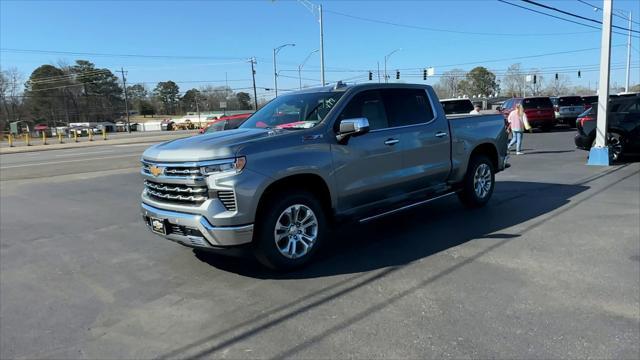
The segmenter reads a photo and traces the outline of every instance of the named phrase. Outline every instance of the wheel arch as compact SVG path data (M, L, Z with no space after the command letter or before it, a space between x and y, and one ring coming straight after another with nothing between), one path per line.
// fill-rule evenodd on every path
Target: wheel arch
M257 207L258 215L265 207L269 198L280 192L284 192L298 190L302 190L307 191L315 195L321 203L327 217L333 217L333 202L331 193L328 184L320 175L312 173L302 173L291 175L275 180L266 187L260 196Z
M499 171L499 158L497 149L495 145L491 143L483 143L478 145L474 148L470 154L469 159L467 167L470 161L474 156L483 155L488 157L492 163L495 172Z

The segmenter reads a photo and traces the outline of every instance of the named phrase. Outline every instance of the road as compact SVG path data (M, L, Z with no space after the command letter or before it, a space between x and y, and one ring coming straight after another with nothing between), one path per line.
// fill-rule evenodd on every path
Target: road
M364 225L349 225L336 230L331 242L310 267L287 275L268 272L249 259L203 255L150 234L140 220L138 200L142 186L136 163L144 146L106 147L79 152L66 151L0 156L1 181L0 222L0 358L285 358L638 358L640 348L640 162L604 167L585 167L586 153L572 147L572 132L524 135L525 155L511 158L512 167L497 176L496 193L486 208L465 211L454 198L445 198L420 208Z

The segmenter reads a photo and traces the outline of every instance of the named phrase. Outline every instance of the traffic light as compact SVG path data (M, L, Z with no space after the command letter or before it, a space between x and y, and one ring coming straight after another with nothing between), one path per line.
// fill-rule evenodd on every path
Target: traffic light
M536 84L537 82L537 75L534 74L533 77L533 84Z
M424 69L423 72L423 80L427 80L427 69Z
M396 79L400 79L400 72L398 71L396 71Z
M559 78L559 76L557 72L555 75L555 80L558 80Z
M368 78L370 82L373 78L373 75L371 71L368 72Z
M578 78L581 78L581 72L582 71L578 70Z

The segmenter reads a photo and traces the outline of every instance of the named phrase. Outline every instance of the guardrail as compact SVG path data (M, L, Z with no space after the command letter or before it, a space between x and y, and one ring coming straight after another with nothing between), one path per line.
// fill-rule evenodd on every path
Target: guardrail
M126 140L128 137L113 136L103 129L100 131L88 131L86 135L75 132L70 132L66 134L59 132L54 135L47 133L41 133L36 136L30 133L16 134L0 134L0 143L2 148L17 148L47 145L56 145L68 143L74 143L105 142L105 144L112 141ZM163 131L151 136L132 137L132 139L138 138L143 139L149 137L172 135L173 131ZM199 128L183 132L175 135L198 135Z

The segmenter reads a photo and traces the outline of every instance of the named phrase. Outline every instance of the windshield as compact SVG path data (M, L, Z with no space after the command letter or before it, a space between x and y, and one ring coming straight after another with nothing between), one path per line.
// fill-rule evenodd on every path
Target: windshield
M343 92L323 92L321 93L310 93L296 94L280 96L270 102L260 109L243 124L240 128L270 128L293 129L301 129L312 128L322 121L343 94Z

